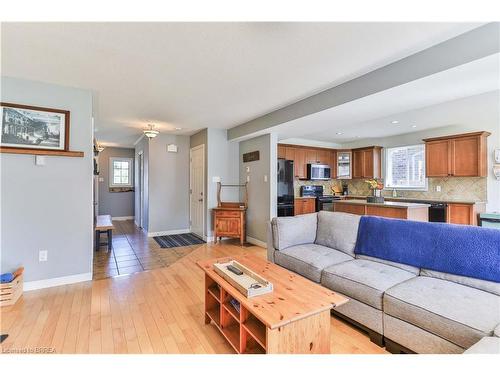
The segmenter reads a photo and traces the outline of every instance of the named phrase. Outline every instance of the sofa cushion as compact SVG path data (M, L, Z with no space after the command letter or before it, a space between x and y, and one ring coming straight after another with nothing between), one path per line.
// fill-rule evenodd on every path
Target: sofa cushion
M500 338L496 337L485 337L465 351L464 354L500 354Z
M291 217L277 217L272 219L273 238L274 248L278 250L282 250L292 246L311 243L314 243L316 238L317 224L317 213L301 215Z
M493 293L500 296L500 283L473 278L462 276L455 275L447 273L425 269L421 269L420 274L421 276L425 276L432 277L449 281L479 289L491 293Z
M275 263L279 265L295 272L316 282L320 282L321 276L321 271L326 267L343 262L352 260L353 258L340 251L316 244L308 244L304 245L298 245L286 248L285 250L275 252Z
M411 278L416 277L413 273L394 267L380 263L367 260L357 259L353 261L331 266L323 270L321 281L322 285L328 288L369 305L382 311L382 298L385 291L389 288Z
M320 211L318 214L318 221L317 234L315 243L336 249L354 257L354 249L356 241L360 216L347 213L338 212Z
M372 261L392 266L398 268L399 268L412 273L415 275L419 275L420 271L420 269L419 268L404 264L390 261L378 258L362 255L356 255L355 258L358 259L363 259Z
M419 276L391 288L386 291L383 299L384 313L410 323L445 339L464 348L468 348L485 336L491 336L500 319L500 297L480 290L444 280Z

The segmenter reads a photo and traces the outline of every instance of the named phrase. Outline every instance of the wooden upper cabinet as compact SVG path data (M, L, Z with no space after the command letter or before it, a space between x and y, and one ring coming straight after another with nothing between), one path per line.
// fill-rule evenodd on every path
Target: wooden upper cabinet
M295 148L291 147L285 147L285 158L286 160L290 160L294 161L295 159Z
M458 177L473 176L482 176L482 175L486 176L486 173L481 171L481 164L487 165L487 161L486 159L482 164L480 160L481 150L481 137L474 136L470 137L458 138L453 141L451 150L452 154L451 161L451 174ZM485 159L488 157L485 154Z
M322 164L328 165L331 167L330 162L331 164L331 159L329 150L324 149L320 150L318 149L316 153L316 159L317 163Z
M330 162L328 163L331 169L331 178L337 178L337 154L336 150L331 150L330 153Z
M435 141L426 142L426 175L429 177L438 177L449 176L450 172L450 167L449 163L450 157L450 140L439 140Z
M448 176L465 177L487 177L487 138L491 133L484 132L479 132L455 135L436 138L424 139L426 146L426 173L427 177L444 177Z
M353 151L353 159L352 172L352 176L354 179L358 178L362 178L364 173L363 162L363 151L361 150L355 150L357 151Z
M286 159L286 147L281 145L278 145L277 154L278 154L278 158L285 159Z
M360 178L381 178L381 147L377 146L373 146L366 148L358 149L354 149L352 153L353 154L352 175L353 179Z
M318 160L317 155L317 150L315 149L306 149L306 154L305 152L306 158L306 164L316 164Z
M305 178L307 177L306 154L306 150L302 148L296 148L295 150L294 167L295 172L295 176L299 178Z

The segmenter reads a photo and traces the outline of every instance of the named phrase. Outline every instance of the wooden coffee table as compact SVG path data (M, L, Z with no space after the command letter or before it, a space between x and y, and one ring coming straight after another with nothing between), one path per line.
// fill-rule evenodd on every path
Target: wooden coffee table
M330 353L330 310L334 307L346 303L348 299L297 274L254 255L219 258L196 262L205 271L205 324L213 322L237 353L315 353ZM271 293L251 298L247 298L214 271L213 264L217 262L226 262L230 260L236 260L264 278L273 283L274 289ZM232 297L240 303L239 313L229 302Z

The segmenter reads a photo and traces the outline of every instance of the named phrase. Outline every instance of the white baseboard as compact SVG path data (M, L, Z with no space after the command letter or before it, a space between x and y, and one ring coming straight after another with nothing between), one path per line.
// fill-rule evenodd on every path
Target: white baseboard
M207 242L213 242L214 240L214 236L204 236L204 240Z
M190 229L188 228L184 228L186 229L181 229L171 230L156 232L148 232L147 235L149 237L161 236L166 235L181 234L190 233Z
M41 280L32 281L28 282L24 282L23 289L25 291L35 290L63 285L70 284L92 280L92 273L83 273L79 274L61 277Z
M136 217L132 216L125 216L121 217L112 217L112 220L120 221L131 220L132 220Z
M252 244L263 248L267 248L267 244L264 242L255 238L247 236L247 242L251 243Z

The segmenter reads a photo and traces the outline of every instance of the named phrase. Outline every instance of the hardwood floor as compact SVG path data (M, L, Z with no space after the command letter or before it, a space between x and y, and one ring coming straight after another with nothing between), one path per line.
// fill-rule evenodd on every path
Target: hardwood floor
M10 335L0 346L1 353L28 352L69 353L233 353L232 349L214 326L204 324L203 309L203 291L204 273L194 264L197 260L221 256L240 255L249 252L265 257L265 250L256 246L240 247L238 243L232 241L219 244L198 245L189 249L189 253L167 266L137 273L70 285L25 292L16 305L0 308L0 331ZM388 353L383 349L370 342L365 334L348 324L332 317L331 349L333 353ZM150 240L137 232L132 222L122 223L122 229L136 245L144 250L149 248Z

